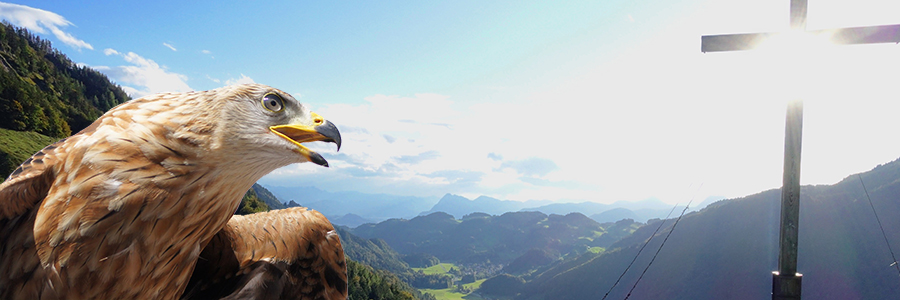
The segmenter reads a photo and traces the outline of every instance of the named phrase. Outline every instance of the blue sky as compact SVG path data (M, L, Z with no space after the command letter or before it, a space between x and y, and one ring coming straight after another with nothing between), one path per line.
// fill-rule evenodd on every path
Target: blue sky
M670 204L708 196L737 197L780 186L783 154L784 109L788 99L805 99L802 183L825 185L900 157L900 139L896 139L900 102L894 88L900 80L900 47L894 44L830 47L802 52L766 50L700 54L700 35L787 30L788 0L727 1L700 0L616 1L288 1L269 3L242 1L53 1L0 3L0 18L39 33L76 62L96 68L136 96L167 91L207 90L233 83L253 81L284 89L339 126L346 142L338 154L328 145L312 145L330 161L331 169L299 164L277 170L262 180L265 185L310 185L331 191L353 191L436 197L450 192L471 197L486 195L504 199L608 202L656 197ZM900 4L891 0L812 1L809 8L809 29L900 23Z

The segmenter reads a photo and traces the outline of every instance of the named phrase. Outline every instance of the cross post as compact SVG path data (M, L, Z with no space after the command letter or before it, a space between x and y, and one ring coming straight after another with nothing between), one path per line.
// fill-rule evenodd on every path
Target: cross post
M802 100L797 99L788 104L786 118L784 164L778 262L778 271L773 272L772 300L801 299L802 274L797 273L800 184L800 172L803 108ZM900 25L887 25L806 31L808 0L790 0L790 25L793 30L815 35L826 35L833 44L900 43ZM708 35L701 37L701 49L702 53L725 51L751 50L762 42L779 33L751 33L743 34Z

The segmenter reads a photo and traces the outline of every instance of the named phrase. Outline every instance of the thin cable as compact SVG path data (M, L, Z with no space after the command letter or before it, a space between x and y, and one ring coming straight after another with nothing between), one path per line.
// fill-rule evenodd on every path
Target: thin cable
M688 209L689 209L690 205L694 199L694 197L692 197L686 206L683 210L680 216L677 218L669 232L662 242L658 249L650 261L632 287L624 299L627 300L631 295L633 291L641 280L649 268L655 260L666 242L669 238L680 220ZM702 183L700 187L702 189Z
M883 237L891 255L893 261L890 266L892 266L896 268L898 272L898 275L900 275L900 267L886 235L885 231L879 218L865 186L859 174L857 174L860 182L864 190L869 203L874 215L883 235Z
M667 219L671 216L672 212L674 212L678 205L677 202L676 204L665 218L660 223L660 224L650 237L645 242L641 247L633 259L619 277L602 298L601 300L605 300L609 294L613 289L620 281L627 272L633 265L640 254L649 243L652 238L655 237L658 232L664 224Z

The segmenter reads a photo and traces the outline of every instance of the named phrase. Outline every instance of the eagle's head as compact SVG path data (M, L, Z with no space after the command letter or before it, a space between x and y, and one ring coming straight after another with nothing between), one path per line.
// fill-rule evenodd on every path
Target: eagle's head
M88 149L86 159L93 164L103 164L95 160L111 161L105 154L128 157L141 156L126 161L151 161L165 168L169 174L181 174L204 169L216 175L237 176L240 182L254 182L264 175L280 167L293 163L310 162L327 167L328 163L321 155L305 147L303 143L318 141L333 142L340 148L341 136L334 124L313 112L286 92L262 84L242 84L206 91L157 94L129 101L111 110L82 132L87 138L78 142ZM131 169L120 164L112 168ZM109 147L93 147L107 142Z
M339 151L341 143L341 135L334 124L312 111L289 94L280 90L262 84L244 84L213 90L217 96L211 98L211 106L216 107L220 115L216 117L218 127L212 139L221 143L214 147L226 147L238 151L239 158L247 159L251 157L281 166L298 162L310 162L327 167L329 163L320 155L301 144L307 142L322 141L335 143Z

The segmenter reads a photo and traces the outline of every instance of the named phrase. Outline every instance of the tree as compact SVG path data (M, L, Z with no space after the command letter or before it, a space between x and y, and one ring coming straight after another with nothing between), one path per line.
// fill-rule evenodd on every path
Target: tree
M269 207L259 199L256 193L253 189L249 189L245 194L242 199L236 214L243 215L250 214L258 212L268 211Z
M410 287L406 285L395 276L388 272L376 270L371 267L351 260L347 260L349 287L349 295L348 299L353 300L383 299L388 300L415 300L414 290Z
M471 283L476 281L476 277L475 274L466 274L461 277L460 282L464 284L467 283Z
M409 264L410 267L419 268L427 268L436 265L441 262L438 258L430 254L424 253L413 253L415 254L410 254L403 257L404 261Z
M478 290L481 293L499 296L515 296L524 285L525 281L521 278L507 274L501 274L499 275L484 281Z

